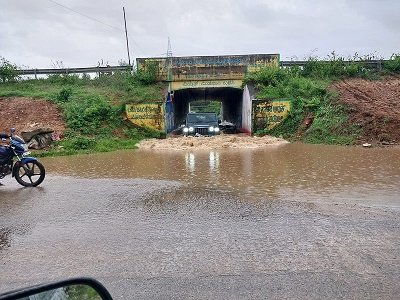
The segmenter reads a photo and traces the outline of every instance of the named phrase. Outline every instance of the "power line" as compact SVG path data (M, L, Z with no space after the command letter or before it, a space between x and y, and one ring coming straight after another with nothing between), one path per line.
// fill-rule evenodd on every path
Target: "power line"
M116 30L124 32L124 30L120 28L116 27L112 25L110 25L99 20L95 18L89 16L85 14L79 12L71 8L57 2L53 0L48 0L48 1L53 3L64 8L82 16L104 25L112 28Z
M114 29L123 32L125 32L126 31L122 29L106 23L102 21L87 15L82 13L62 4L57 2L53 0L48 0L48 1L53 3L68 10L87 18L91 20L99 23ZM146 53L136 41L132 39L132 41L143 54Z

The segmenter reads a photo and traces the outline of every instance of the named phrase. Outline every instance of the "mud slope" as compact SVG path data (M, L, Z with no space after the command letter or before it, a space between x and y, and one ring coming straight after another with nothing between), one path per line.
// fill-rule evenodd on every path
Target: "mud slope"
M18 134L24 129L32 128L41 126L52 128L55 132L55 134L62 135L65 129L64 123L61 114L55 105L45 100L33 100L29 98L13 97L8 97L4 98L0 98L0 132L8 132L10 128L16 128Z
M400 143L400 77L387 77L381 80L348 79L335 82L330 88L339 94L338 102L344 104L350 108L349 123L361 126L362 130L361 141L378 142L393 142Z

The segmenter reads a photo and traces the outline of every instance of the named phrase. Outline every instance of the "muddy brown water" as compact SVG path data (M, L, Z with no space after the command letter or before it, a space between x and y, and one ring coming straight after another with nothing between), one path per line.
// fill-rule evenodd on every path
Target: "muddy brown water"
M41 159L47 170L46 180L37 188L22 188L9 176L0 181L5 185L0 187L0 292L31 285L74 277L87 276L98 279L108 288L115 299L243 299L297 299L397 299L399 294L400 266L400 198L400 148L379 149L293 144L285 144L261 149L181 151L130 150L99 154Z
M48 158L42 159L48 171L59 175L88 178L139 178L181 181L193 188L205 188L232 191L251 197L261 197L273 200L286 200L337 203L348 203L372 206L380 206L400 209L400 148L379 148L367 149L359 147L349 147L318 145L308 145L295 143L267 147L263 149L249 149L188 151L136 150L77 156Z

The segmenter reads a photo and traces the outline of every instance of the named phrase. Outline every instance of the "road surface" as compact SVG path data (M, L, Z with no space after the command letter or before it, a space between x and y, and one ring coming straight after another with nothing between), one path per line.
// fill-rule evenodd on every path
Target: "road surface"
M0 292L38 283L80 276L91 276L102 282L116 299L343 299L398 299L400 292L400 212L395 210L343 204L317 204L287 200L253 199L228 190L191 188L178 181L138 179L83 179L48 175L42 186L35 188L22 188L9 177L1 181L6 185L0 187Z

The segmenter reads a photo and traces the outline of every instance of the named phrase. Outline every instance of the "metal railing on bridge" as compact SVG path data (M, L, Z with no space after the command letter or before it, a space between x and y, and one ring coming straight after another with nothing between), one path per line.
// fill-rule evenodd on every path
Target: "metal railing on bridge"
M371 69L375 69L381 71L383 64L388 60L360 60L356 61L339 61L346 64L357 63L361 64ZM296 66L303 67L308 63L311 61L280 61L280 63L279 63L281 67L287 67ZM317 62L329 63L332 61L319 61Z
M58 75L81 74L91 74L95 73L100 74L109 74L116 71L126 71L133 70L128 66L101 66L97 67L93 67L71 68L45 69L22 69L18 70L18 75L33 75L36 77L39 75Z
M18 70L18 75L34 75L36 79L38 75L58 75L81 74L110 74L117 71L128 71L133 69L128 66L98 66L96 67L68 68L48 69L50 68L42 69L22 69ZM369 68L374 69L381 70L383 63L387 60L367 60L363 61L342 61L349 64L356 62L364 65ZM286 67L295 66L304 67L310 61L280 61L279 64L282 67ZM324 62L329 63L329 60Z

